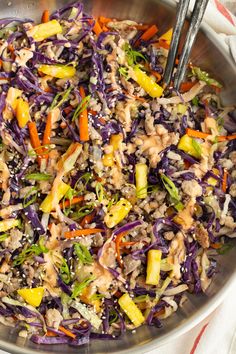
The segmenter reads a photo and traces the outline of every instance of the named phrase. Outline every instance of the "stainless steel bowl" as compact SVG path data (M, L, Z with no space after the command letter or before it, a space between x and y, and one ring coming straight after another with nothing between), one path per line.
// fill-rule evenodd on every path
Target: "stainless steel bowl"
M11 353L33 354L38 353L51 354L62 353L73 354L86 353L90 354L115 353L143 353L162 345L191 329L217 307L223 300L232 283L236 277L236 246L226 255L219 259L218 272L215 277L212 284L204 295L189 295L188 300L176 313L165 321L162 329L144 326L137 329L136 333L127 333L122 339L115 341L94 341L88 346L84 346L78 349L63 345L55 346L40 346L17 336L17 330L0 325L0 348ZM146 23L157 23L161 32L169 28L173 23L175 11L175 6L172 1L144 0L84 0L85 10L95 16L101 15L123 19L131 19ZM225 85L222 94L222 101L226 104L236 104L236 66L231 59L224 45L207 25L203 25L202 30L199 34L192 53L192 61L211 73ZM0 17L15 16L39 19L43 10L47 9L51 11L69 2L65 0L0 0Z

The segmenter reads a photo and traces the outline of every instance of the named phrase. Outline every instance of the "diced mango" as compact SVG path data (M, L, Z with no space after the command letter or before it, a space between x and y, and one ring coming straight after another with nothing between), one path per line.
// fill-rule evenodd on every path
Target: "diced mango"
M62 33L62 28L60 24L57 20L51 20L51 21L37 25L28 30L27 33L28 36L33 38L36 42L43 41L43 40L55 35L58 34Z
M7 94L6 101L6 105L3 112L3 118L6 120L11 120L13 117L17 107L18 100L21 96L22 95L22 91L13 87L10 87Z
M38 287L36 288L26 288L17 290L18 293L26 302L32 306L37 307L40 305L44 294L44 288L42 287Z
M59 202L65 195L70 188L70 186L62 181L58 184L56 195L53 195L52 191L50 192L41 204L40 206L40 210L41 210L45 213L50 213L53 209L54 206L53 203L58 204Z
M159 85L150 77L138 67L136 67L132 70L134 70L134 75L132 78L153 98L157 97L161 97L161 96L163 93L163 88Z
M129 201L124 198L121 198L116 204L111 207L109 211L105 216L104 221L106 225L108 228L112 228L123 220L128 214L132 207L132 205Z
M178 144L178 149L179 149L185 152L194 157L199 158L199 153L196 149L193 144L193 141L194 139L190 137L186 134L183 136L182 136Z
M142 163L139 163L135 165L135 171L136 189L136 193L138 198L143 199L147 197L147 188L148 184L147 180L148 168L146 164Z
M131 298L128 293L124 293L119 299L118 302L121 308L129 318L136 327L140 326L144 321L145 319L141 311L140 310Z
M20 128L24 128L26 124L30 121L30 116L29 105L27 101L24 101L21 97L19 100L18 98L16 109L16 117Z
M146 280L146 284L151 285L157 285L159 284L160 276L161 263L162 251L158 250L150 250L148 251L147 262L147 269Z
M90 293L89 292L89 287L86 287L82 292L80 296L79 296L82 302L85 302L83 303L91 305L93 306L96 313L99 313L101 310L101 300L99 299L93 299Z
M110 167L114 165L114 152L118 150L121 143L122 143L123 139L123 138L122 134L115 134L111 136L110 140L110 144L113 148L113 151L109 153L103 155L102 160L104 166Z
M159 39L160 40L164 40L168 43L166 44L170 44L172 38L173 32L173 28L170 28L169 30L162 35Z
M11 218L10 219L6 219L2 221L0 221L0 232L5 232L11 229L20 225L20 220Z
M55 65L48 65L44 64L46 65L40 65L38 69L41 73L48 75L52 77L64 79L70 78L74 77L76 73L76 70L73 65L72 67L71 65L69 66L57 64Z

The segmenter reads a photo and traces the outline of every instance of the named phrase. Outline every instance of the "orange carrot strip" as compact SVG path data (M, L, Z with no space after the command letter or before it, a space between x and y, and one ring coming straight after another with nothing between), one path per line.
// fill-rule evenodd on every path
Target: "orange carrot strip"
M104 232L104 229L94 228L90 229L82 229L71 231L65 232L64 237L65 235L65 238L69 239L79 236L84 236L101 232Z
M105 24L105 25L113 20L110 18L105 17L101 16L98 18L98 19L101 24Z
M222 245L221 243L211 243L210 246L211 248L215 249L219 249L223 246Z
M208 137L209 136L211 135L207 133L205 133L198 131L188 128L186 130L186 134L191 137L201 138L203 139Z
M158 40L156 43L152 44L157 48L161 48L160 47L165 49L168 50L169 50L170 46L169 43L166 43L168 42L162 39Z
M191 137L201 138L204 139L212 135L210 134L198 131L188 128L186 130L186 134L190 136ZM229 141L231 140L235 140L236 138L236 134L232 135L226 136L218 136L216 137L219 142Z
M62 332L69 337L73 338L74 340L76 337L76 335L69 330L63 327L64 326L59 326L58 329Z
M156 25L153 25L147 29L142 35L140 38L140 40L148 41L149 40L158 32L158 29Z
M123 232L117 235L115 240L116 254L117 261L119 264L122 269L123 267L123 262L121 258L120 249L120 244L122 240L122 239L127 233L128 232Z
M42 15L41 22L44 23L49 22L49 10L45 10Z
M228 173L226 169L224 169L223 177L222 182L222 190L225 194L226 193L227 187L227 181Z
M57 334L49 330L47 330L46 335L48 337L56 337L57 335Z
M8 47L7 47L11 54L11 59L13 59L14 60L16 56L15 53L15 49L12 44L9 44Z
M43 155L43 149L42 151L40 140L38 135L37 128L35 122L28 122L28 126L30 137L31 144L33 148L33 149L37 149L35 150L38 156L38 163L42 162L41 161L42 156L39 155Z
M83 217L82 221L80 222L80 226L83 227L87 224L90 224L94 218L95 214L95 211L93 211L93 212Z
M232 135L226 136L218 136L217 139L219 142L234 140L236 139L236 134Z
M162 77L159 73L155 71L151 71L151 74L156 77L157 81L156 79L157 82L161 81Z
M81 141L88 141L89 139L89 134L88 117L88 113L87 109L83 109L85 110L80 114L79 121L79 129L80 137ZM81 86L79 89L80 94L82 99L86 98L84 88Z
M98 36L102 31L102 29L98 21L96 20L95 19L95 23L93 27L93 32ZM90 25L91 24L93 20L89 20Z
M191 81L187 81L189 82L185 82L181 83L180 87L180 91L182 92L186 92L190 90L196 83L197 82Z
M70 206L78 203L84 200L84 196L80 196L78 197L73 197L73 199L69 200L68 199L63 202L62 202L59 204L60 208L65 208L70 207Z
M131 241L129 242L120 242L120 247L125 247L134 245L138 243L139 242L141 241L132 241L134 242Z
M66 107L63 109L63 111L67 116L73 109L73 107L70 105Z

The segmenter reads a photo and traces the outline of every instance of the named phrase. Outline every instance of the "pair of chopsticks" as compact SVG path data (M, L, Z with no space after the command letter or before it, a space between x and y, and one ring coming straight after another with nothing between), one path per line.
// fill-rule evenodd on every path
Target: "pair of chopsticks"
M174 77L173 86L177 91L184 77L191 50L195 40L201 23L209 0L195 0L195 4L192 13L188 30L183 48L181 53L176 71ZM190 0L179 0L176 19L169 51L168 56L167 62L163 79L166 87L170 84L172 77L182 32L189 6Z

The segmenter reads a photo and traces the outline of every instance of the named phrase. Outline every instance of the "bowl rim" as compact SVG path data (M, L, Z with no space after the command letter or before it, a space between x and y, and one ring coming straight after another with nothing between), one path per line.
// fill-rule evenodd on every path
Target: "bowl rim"
M209 299L209 301L198 310L181 324L159 338L155 338L149 342L138 345L132 348L117 351L112 354L143 354L158 348L181 336L195 327L213 312L223 301L236 281L236 271L235 271L220 290ZM214 42L220 52L231 65L232 69L234 65L235 65L231 56L227 45L209 25L203 21L200 28L210 41ZM40 350L45 346L41 346L39 350L31 349L14 344L0 339L0 349L13 354L50 354L52 353L49 351ZM160 0L164 3L172 6L176 6L176 2L173 0Z

